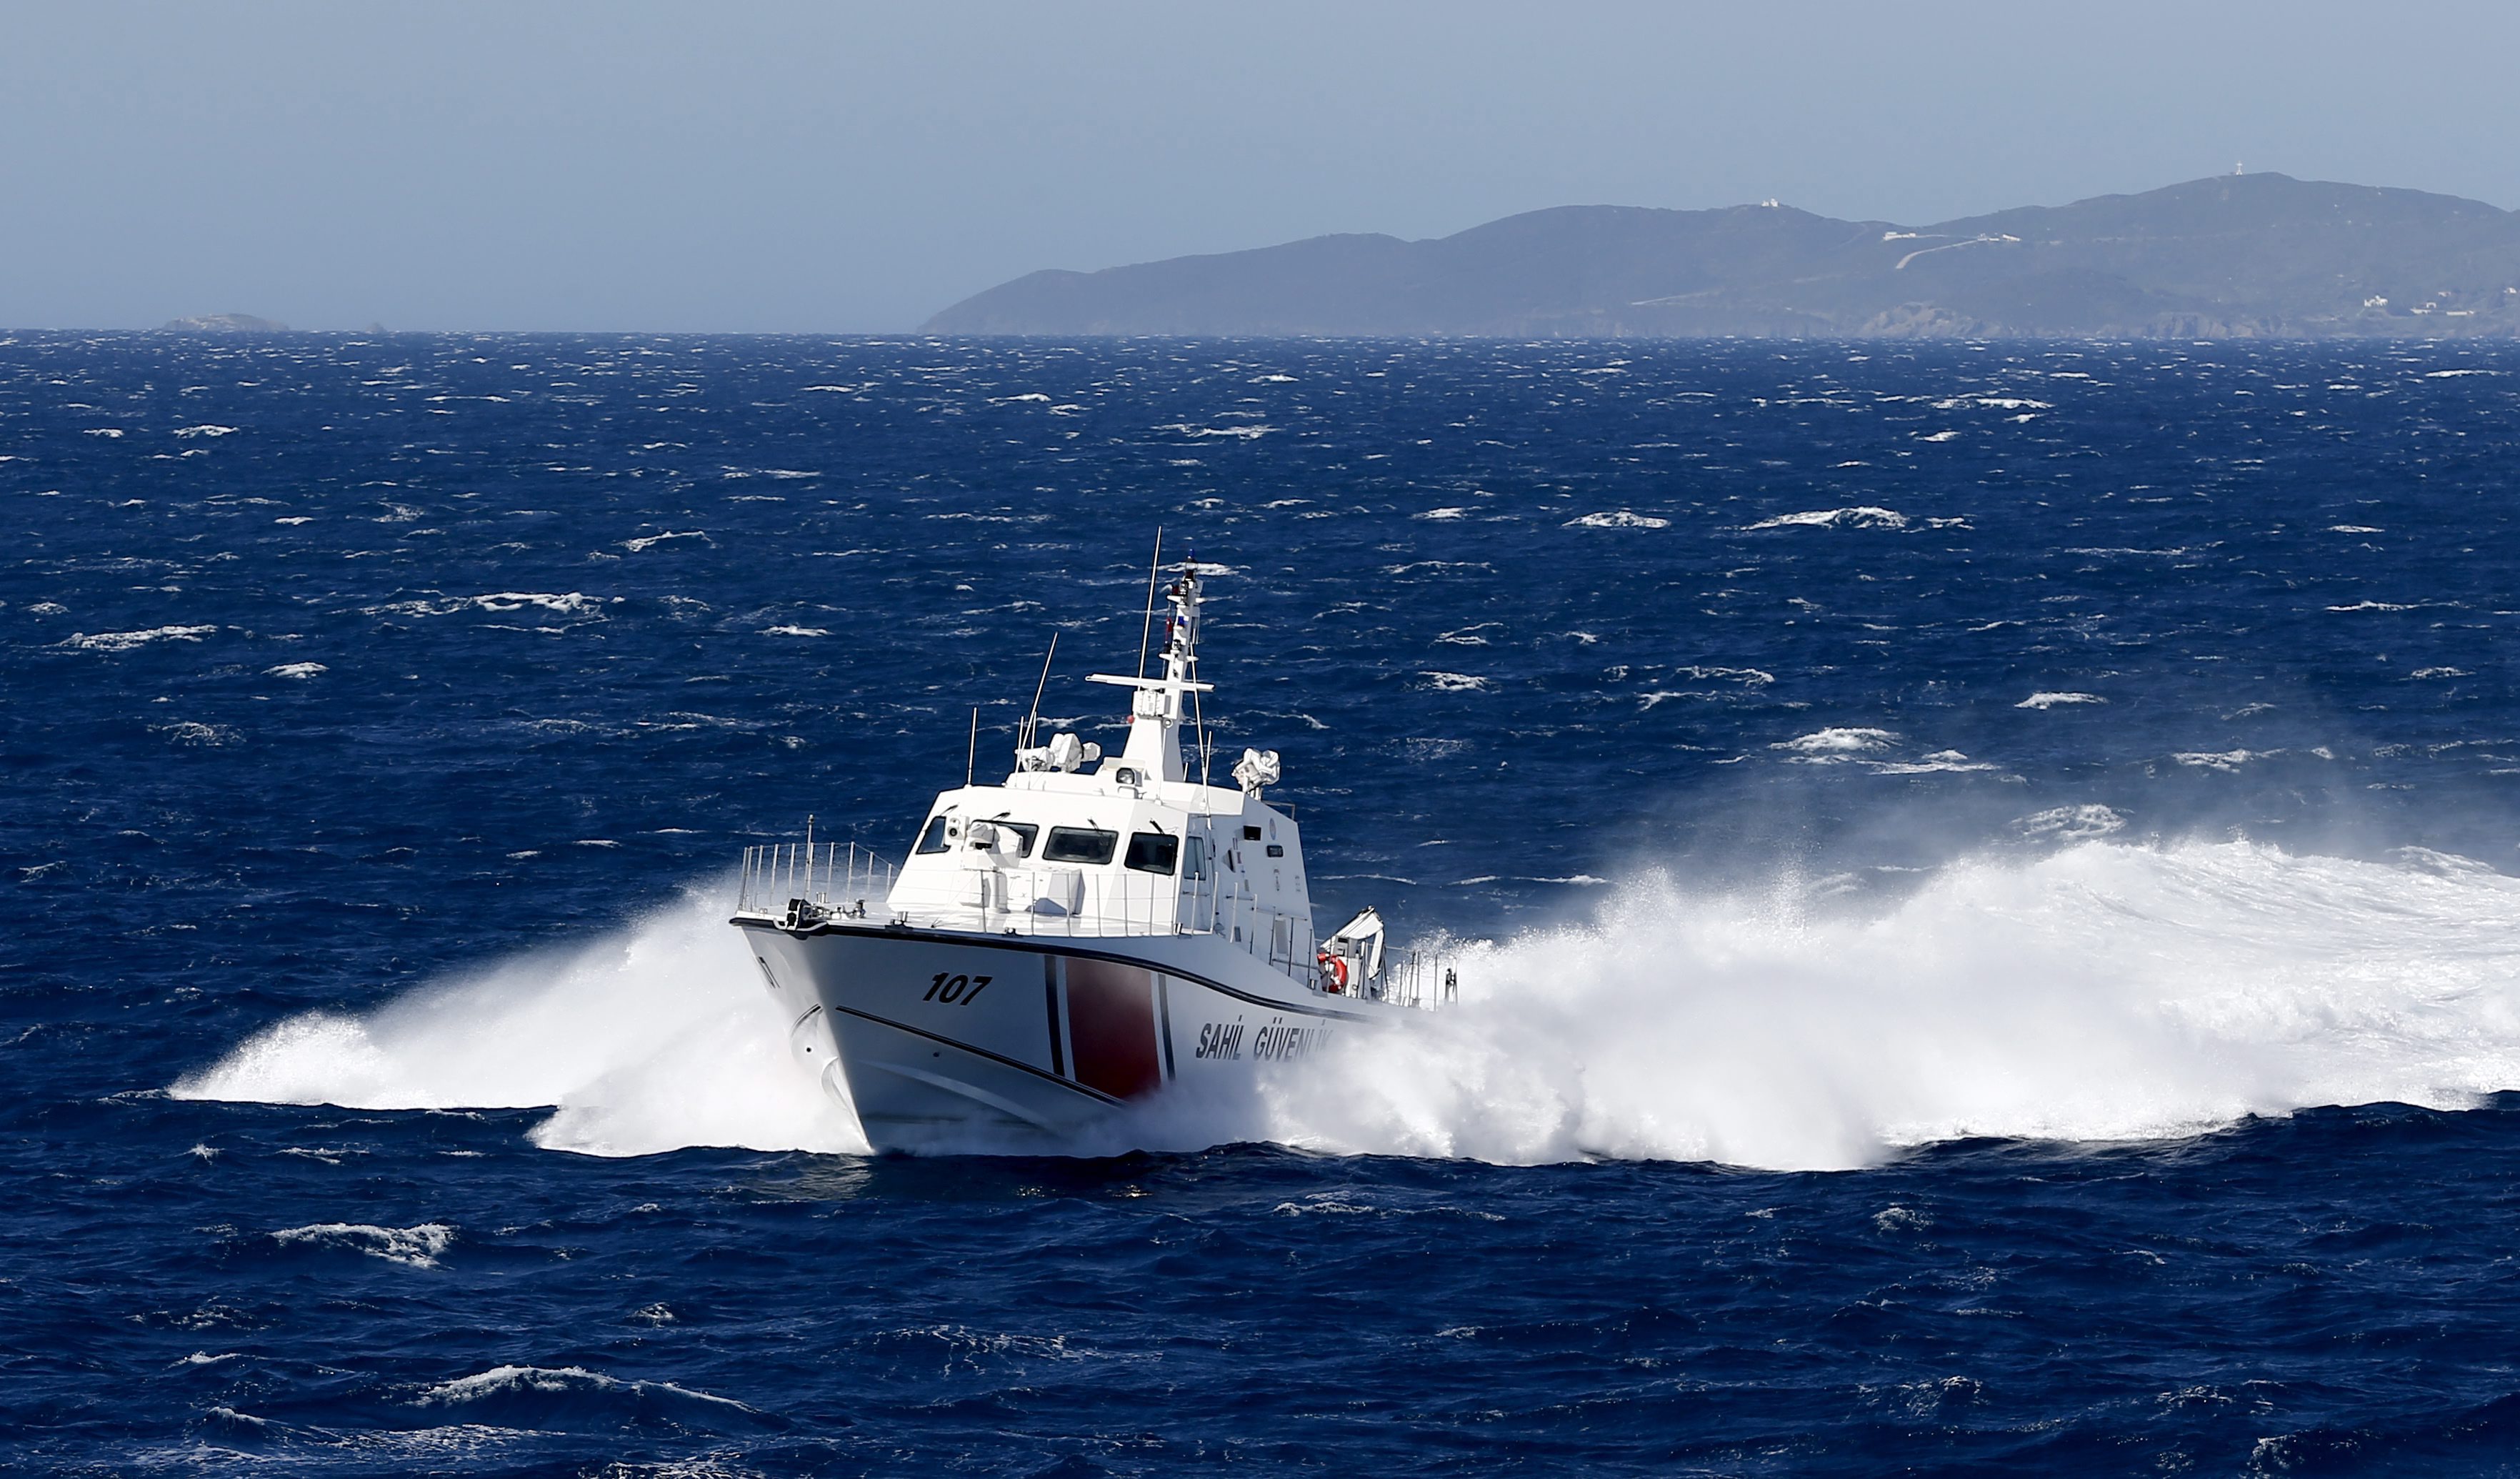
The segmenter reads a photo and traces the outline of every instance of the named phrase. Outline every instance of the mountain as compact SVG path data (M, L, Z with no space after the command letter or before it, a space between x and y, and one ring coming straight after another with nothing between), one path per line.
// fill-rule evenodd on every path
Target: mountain
M2520 335L2520 214L2457 197L2261 174L2205 178L2138 195L2102 196L2060 207L2029 207L1920 227L1834 219L1773 204L1695 211L1620 207L1567 207L1514 215L1440 239L1410 242L1383 235L1332 235L1239 253L1181 257L1092 272L1041 270L971 297L932 316L922 330L936 334L1620 337L2449 337Z
M222 313L175 318L163 325L160 332L199 333L248 333L263 334L288 332L288 326L276 321L247 314Z

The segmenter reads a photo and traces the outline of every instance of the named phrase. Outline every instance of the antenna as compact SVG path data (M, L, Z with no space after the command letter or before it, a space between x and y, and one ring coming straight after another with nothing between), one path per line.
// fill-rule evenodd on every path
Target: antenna
M1207 787L1212 755L1212 741L1203 721L1203 710L1198 691L1193 688L1192 695L1193 705L1197 727L1200 759L1200 786ZM1194 657L1191 676L1194 679L1196 675Z
M1212 741L1204 723L1202 696L1195 687L1191 690L1193 707L1200 761L1199 783L1203 788L1207 785L1212 755ZM1191 646L1187 676L1194 682L1197 677L1197 648L1199 635L1194 615L1192 627L1187 634ZM1190 579L1194 582L1199 578L1193 539L1189 551Z
M1141 681L1146 677L1146 662L1150 639L1152 611L1160 570L1162 531L1159 526L1156 535L1153 560L1150 564L1145 622L1142 627L1142 643L1137 675Z
M978 709L975 705L971 712L969 744L967 756L967 788L970 787L975 772L976 755L976 733L978 714Z
M1054 628L1045 662L1029 713L1018 734L1018 749L1032 746L1037 728L1038 709L1055 655L1058 632Z

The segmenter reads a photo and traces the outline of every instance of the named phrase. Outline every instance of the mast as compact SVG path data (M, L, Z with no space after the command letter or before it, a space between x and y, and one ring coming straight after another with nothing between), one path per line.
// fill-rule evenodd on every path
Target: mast
M1120 762L1156 780L1175 781L1188 779L1178 733L1189 717L1184 699L1207 691L1213 686L1196 680L1195 670L1203 566L1188 560L1162 595L1168 609L1160 677L1146 675L1143 662L1138 677L1093 673L1088 680L1133 688L1130 735ZM1146 634L1142 639L1142 654L1151 643L1152 580Z

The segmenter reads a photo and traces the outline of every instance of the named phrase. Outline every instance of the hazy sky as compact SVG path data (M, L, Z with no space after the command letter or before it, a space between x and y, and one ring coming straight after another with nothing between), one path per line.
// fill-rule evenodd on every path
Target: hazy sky
M1773 197L1822 213L1917 223L2004 207L2138 190L2246 166L2520 203L2520 4L2155 3L1539 4L111 4L0 0L0 327L150 327L178 314L242 310L307 327L837 331L904 330L956 299L1039 266L1092 267L1354 230L1435 237L1525 208L1585 202L1707 208Z

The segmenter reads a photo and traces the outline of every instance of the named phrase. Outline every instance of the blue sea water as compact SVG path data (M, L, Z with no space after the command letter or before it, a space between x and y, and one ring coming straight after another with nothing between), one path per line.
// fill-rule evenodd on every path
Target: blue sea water
M1475 1473L2508 1473L2520 1458L2520 696L2513 674L2520 351L2492 346L1081 343L516 336L205 337L0 336L0 1463L28 1473L1156 1474L1236 1466ZM1223 744L1281 750L1326 914L1375 901L1402 934L1464 950L1461 1007L1287 1074L1240 1120L1147 1117L1071 1158L877 1158L796 1076L725 919L739 849L815 827L898 856L930 793L959 782L971 708L1001 758L1054 627L1062 635L1046 710L1089 729L1118 717L1080 673L1131 662L1153 532L1217 563L1205 654Z

